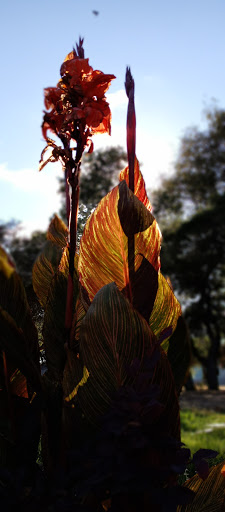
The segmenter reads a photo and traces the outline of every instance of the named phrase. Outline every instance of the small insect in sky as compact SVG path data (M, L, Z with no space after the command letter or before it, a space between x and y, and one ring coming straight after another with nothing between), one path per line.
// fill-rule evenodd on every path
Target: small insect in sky
M92 13L96 16L100 15L99 14L99 11L95 10L92 10Z

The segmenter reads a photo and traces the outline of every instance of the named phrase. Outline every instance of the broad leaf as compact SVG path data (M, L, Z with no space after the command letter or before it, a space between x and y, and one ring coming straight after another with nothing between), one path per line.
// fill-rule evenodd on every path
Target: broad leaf
M184 487L188 488L195 492L196 496L191 504L183 507L178 507L177 512L221 512L224 510L225 502L225 479L221 472L224 462L222 462L216 466L211 469L209 475L206 480L203 481L198 475L196 475L186 482L185 481Z
M119 291L113 282L100 290L94 299L82 323L80 331L80 348L82 360L89 373L89 376L86 383L78 389L78 398L82 408L87 416L93 421L104 413L110 403L112 394L128 380L127 371L127 367L137 356L141 361L144 353L145 346L151 346L152 342L153 336L146 322L133 308L128 301ZM74 384L74 388L78 385L77 380ZM69 391L72 393L73 389Z
M67 244L68 230L68 229L64 222L55 214L49 225L47 233L47 239L64 249Z
M34 290L38 298L41 305L45 308L51 283L60 263L64 249L67 243L67 233L68 231L64 223L63 223L56 214L50 224L48 230L46 243L42 251L37 258L33 267L32 278Z
M153 309L158 288L158 271L151 265L147 259L143 257L141 264L137 271L135 273L132 287L133 299L133 305L136 310L149 322L150 316ZM126 297L128 295L128 285L126 289L122 290Z
M152 207L147 195L145 184L142 174L139 167L139 163L136 157L135 159L134 176L134 193L137 197L146 207L149 211L152 211ZM121 181L125 180L128 186L129 186L129 167L127 166L124 170L120 172L120 181Z
M126 295L129 288L128 252L128 237L134 236L135 246L135 273L132 287L133 295L133 305L144 317L150 324L151 328L158 338L167 326L172 328L171 334L176 327L177 320L181 313L181 308L170 287L159 271L159 261L161 234L158 225L150 212L138 198L134 196L123 181L108 194L100 203L87 222L81 241L80 247L79 268L81 284L86 291L91 302L99 289L106 284L114 281ZM168 350L168 343L164 342L164 349Z
M147 323L118 289L115 284L111 283L100 290L95 297L80 327L80 351L82 363L76 362L76 368L71 364L72 371L68 364L67 372L70 372L70 380L66 390L66 400L74 404L78 402L87 418L95 424L108 408L115 391L125 384L131 384L134 377L130 376L128 369L134 359L142 362L145 351L154 351L156 339ZM153 383L160 387L160 401L166 406L163 415L163 424L167 433L179 439L180 434L179 409L171 368L164 352L160 351L161 355L159 362L155 361L151 378Z
M152 265L157 271L159 267L159 256L161 239L161 235L155 219L139 200L130 192L124 180L120 185L116 187L106 196L101 201L96 209L88 219L81 241L80 248L79 266L80 278L82 286L86 289L90 300L92 301L96 293L106 284L115 281L120 290L124 289L129 283L128 260L128 238L124 230L129 234L130 216L134 219L135 225L131 229L135 236L135 270L137 271L141 264L144 256Z

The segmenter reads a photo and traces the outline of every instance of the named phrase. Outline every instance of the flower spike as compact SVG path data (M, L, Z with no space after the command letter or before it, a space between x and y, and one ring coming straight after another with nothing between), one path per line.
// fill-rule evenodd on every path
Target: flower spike
M129 67L126 68L125 88L126 92L129 102L128 101L127 122L127 151L128 155L129 177L129 187L133 193L134 191L134 168L135 158L136 136L136 120L134 100L134 80L132 76L131 71Z

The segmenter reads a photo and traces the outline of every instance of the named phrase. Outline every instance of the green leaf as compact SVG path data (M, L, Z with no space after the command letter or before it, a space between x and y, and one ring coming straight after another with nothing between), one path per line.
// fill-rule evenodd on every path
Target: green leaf
M196 495L193 501L190 505L178 507L177 512L221 512L224 510L225 502L225 479L223 474L220 473L224 465L224 461L211 469L209 475L206 480L203 481L197 474L189 480L185 482L184 487L188 488L195 492Z

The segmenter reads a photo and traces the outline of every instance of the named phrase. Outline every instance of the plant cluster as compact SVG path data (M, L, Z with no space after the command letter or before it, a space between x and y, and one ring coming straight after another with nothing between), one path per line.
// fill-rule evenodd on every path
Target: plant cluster
M43 331L45 364L40 364L40 354L36 329L33 322L22 283L8 254L2 248L0 254L0 399L1 403L0 432L0 498L5 511L19 505L24 510L95 512L107 511L116 512L202 510L213 500L214 510L223 510L225 486L222 463L209 471L207 459L217 454L209 450L199 450L192 459L198 473L183 485L178 484L178 475L184 473L190 458L190 451L182 445L180 437L180 419L178 398L189 365L190 355L189 341L179 302L175 297L170 284L162 275L160 269L161 232L153 214L135 152L135 136L134 81L128 68L125 85L128 98L127 135L128 165L120 174L120 181L100 202L86 223L78 254L76 250L76 242L80 165L84 147L91 146L90 137L94 132L110 132L110 110L105 98L105 93L113 76L92 69L84 56L83 40L67 57L61 67L61 78L56 88L45 89L45 112L42 128L47 144L41 159L41 169L48 162L61 159L65 175L68 226L55 215L48 230L46 243L33 268L33 287L45 312ZM41 438L41 468L36 462ZM49 129L57 138L58 144L47 136ZM43 160L48 149L52 154Z

